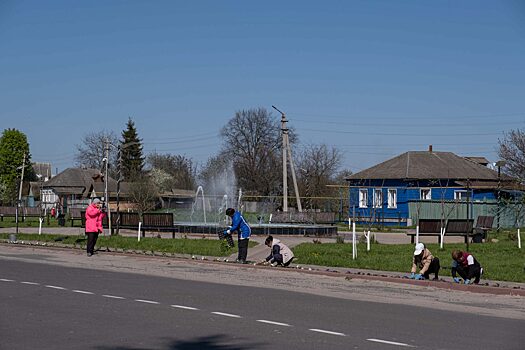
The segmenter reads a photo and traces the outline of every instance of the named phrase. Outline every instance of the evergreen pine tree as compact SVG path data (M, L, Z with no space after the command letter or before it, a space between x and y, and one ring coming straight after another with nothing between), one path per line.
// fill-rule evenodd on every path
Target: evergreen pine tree
M122 177L126 180L130 180L142 174L144 163L144 156L143 158L141 139L139 139L135 125L131 118L129 118L126 129L122 133L122 138L123 138L121 147Z

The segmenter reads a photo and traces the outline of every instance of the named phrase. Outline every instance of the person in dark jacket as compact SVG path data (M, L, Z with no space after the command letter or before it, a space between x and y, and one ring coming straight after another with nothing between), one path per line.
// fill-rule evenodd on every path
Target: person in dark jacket
M241 213L232 208L228 208L226 211L226 215L230 217L232 221L231 225L226 232L228 235L234 233L232 232L237 232L238 236L238 255L237 262L244 264L246 264L246 260L247 256L249 240L251 233L251 229Z
M286 267L293 261L294 255L292 251L284 244L278 239L273 238L270 234L265 241L265 245L271 248L270 255L262 263L268 263L274 266L280 265Z
M478 261L470 253L458 250L454 250L451 255L453 259L451 272L455 283L460 283L460 279L457 277L456 272L463 278L465 284L469 284L471 283L478 284L480 280L481 274L483 273L483 269Z

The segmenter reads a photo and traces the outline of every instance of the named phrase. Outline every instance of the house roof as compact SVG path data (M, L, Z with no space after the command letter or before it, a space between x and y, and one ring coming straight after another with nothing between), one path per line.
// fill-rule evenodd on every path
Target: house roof
M95 182L90 189L90 191L94 191L98 196L103 196L105 189L105 184L102 182ZM108 182L108 196L116 196L117 188L117 181L111 178L110 178ZM120 182L120 196L125 197L129 194L130 184L129 182Z
M473 161L484 166L486 166L490 163L485 157L481 157L467 156L468 157L463 157L471 161Z
M43 188L53 188L57 194L81 194L88 195L87 191L89 190L94 183L102 183L103 179L102 175L98 169L68 168L43 184ZM109 186L116 181L110 177L108 180L108 186Z
M346 180L350 180L405 179L416 180L441 179L498 181L498 172L476 162L449 152L415 151L409 151L379 164L349 176ZM500 180L513 180L508 175L501 174Z
M193 190L189 190L172 188L171 191L167 191L160 194L160 197L167 198L172 198L191 199L195 198L196 194L197 193Z

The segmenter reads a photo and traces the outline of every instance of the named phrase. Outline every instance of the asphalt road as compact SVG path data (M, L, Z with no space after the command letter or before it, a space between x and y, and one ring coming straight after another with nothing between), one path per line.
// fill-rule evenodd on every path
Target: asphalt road
M423 349L522 349L525 342L525 321L409 306L350 300L268 288L260 288L201 282L162 277L50 265L39 261L34 263L2 259L0 255L0 349L241 349L390 349L412 347Z

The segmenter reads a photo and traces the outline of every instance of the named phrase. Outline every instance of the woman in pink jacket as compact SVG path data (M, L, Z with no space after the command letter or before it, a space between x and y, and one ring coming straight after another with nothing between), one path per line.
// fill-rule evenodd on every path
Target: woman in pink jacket
M86 234L88 238L87 243L87 256L92 256L94 253L94 249L99 233L103 233L102 221L105 216L105 212L101 209L102 205L101 201L96 197L88 207L85 214L85 228Z

